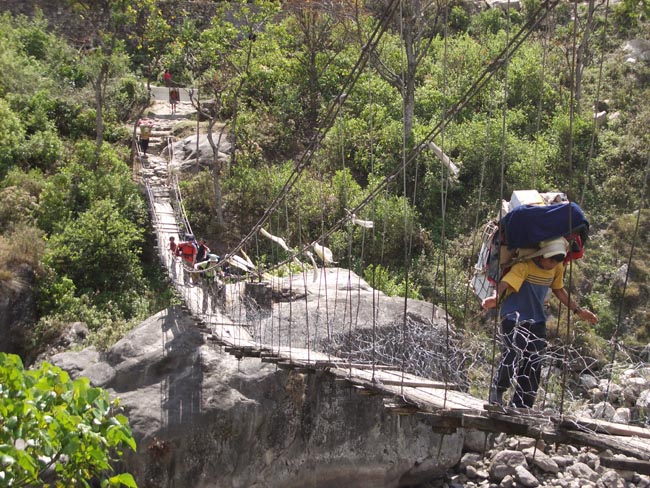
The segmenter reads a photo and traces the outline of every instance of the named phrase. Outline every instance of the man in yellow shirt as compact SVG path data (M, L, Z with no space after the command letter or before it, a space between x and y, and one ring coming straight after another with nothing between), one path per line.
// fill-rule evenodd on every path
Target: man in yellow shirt
M514 380L515 388L510 405L516 408L532 408L538 390L543 358L542 354L546 347L546 318L544 303L549 287L562 304L566 306L581 318L593 324L599 320L591 311L582 308L570 299L563 285L564 261L568 251L568 242L563 237L542 242L539 251L532 254L529 260L515 264L505 275L499 283L494 294L482 301L482 308L487 309L496 308L499 302L503 298L500 310L503 351L501 361L490 392L490 403L503 404L503 395Z

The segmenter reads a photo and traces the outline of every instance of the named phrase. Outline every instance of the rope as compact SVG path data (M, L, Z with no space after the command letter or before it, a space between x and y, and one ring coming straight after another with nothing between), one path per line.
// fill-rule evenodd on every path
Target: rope
M597 115L603 76L603 72L605 49L604 49L606 30L608 25L609 11L609 0L605 0L605 13L601 35L601 44L602 42L599 64L599 71L596 92L594 107L595 115ZM579 204L582 206L584 198L590 179L590 166L593 159L594 150L596 138L599 130L599 122L596 116L593 117L592 131L590 143L582 189L580 196Z
M577 28L578 16L577 5L573 5L573 33L572 42L571 73L570 80L571 86L569 104L569 130L568 153L568 162L569 168L568 172L569 190L569 195L573 194L573 181L574 177L573 158L573 131L575 119L575 109L576 75L577 65L576 61L577 53ZM563 366L560 401L560 407L559 414L563 415L567 378L568 380L568 374L566 366L566 355L562 362ZM569 303L571 303L573 274L573 261L569 261L569 280L568 297ZM568 344L570 339L571 329L571 313L567 306L566 340ZM569 228L572 229L570 205L566 207L569 217Z

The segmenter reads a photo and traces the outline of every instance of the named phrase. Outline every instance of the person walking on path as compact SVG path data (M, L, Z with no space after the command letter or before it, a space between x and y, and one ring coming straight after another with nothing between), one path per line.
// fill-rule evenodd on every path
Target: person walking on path
M179 89L175 87L171 87L169 90L169 101L171 109L171 114L174 115L176 114L176 106L180 100L180 94Z
M503 350L500 364L491 388L489 398L490 403L503 405L503 395L513 382L515 386L510 406L517 408L532 408L536 397L539 384L543 359L542 355L546 347L546 317L544 303L549 287L562 304L581 318L592 324L599 322L597 316L590 311L582 308L570 298L563 285L564 261L568 251L568 242L563 238L557 238L540 243L540 250L533 254L530 259L513 265L498 284L494 294L483 300L482 307L487 310L496 308L503 297L500 310Z
M163 80L166 87L171 87L172 83L172 76L170 71L168 70L170 69L166 69L164 72L163 76Z
M190 271L193 271L196 262L197 246L192 236L183 241L183 242L177 244L176 255L181 257L184 263L183 268L185 272L184 283L191 286L195 283L194 274Z
M139 137L140 147L143 154L146 155L147 153L150 138L152 130L152 122L146 119L143 119L139 121L140 132Z

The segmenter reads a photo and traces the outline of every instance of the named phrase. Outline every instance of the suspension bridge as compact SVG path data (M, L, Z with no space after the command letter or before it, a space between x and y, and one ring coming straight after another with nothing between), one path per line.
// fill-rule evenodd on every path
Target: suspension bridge
M381 314L379 295L362 280L346 270L324 265L302 266L302 272L283 279L262 271L246 254L242 244L231 250L219 264L202 271L189 267L171 253L168 246L170 236L179 239L193 231L184 209L174 152L174 142L164 127L157 127L153 135L166 140L160 157L138 157L135 169L147 195L159 258L173 286L197 325L215 345L239 358L254 357L282 368L306 373L325 372L363 394L383 396L385 407L396 414L426 416L437 432L451 432L460 428L531 437L549 442L579 444L626 454L628 459L604 460L616 468L650 473L650 429L589 418L583 418L550 410L524 410L492 405L468 392L466 386L446 379L441 381L416 375L399 366L399 361L360 360L352 355L346 357L318 347L335 332L344 333L349 325L358 323L358 310L354 306L369 294L377 305L371 316ZM453 117L526 38L513 36L513 41L467 92L467 96L447 112L447 117ZM307 308L307 298L319 301L318 315L327 331L319 330L316 323L305 323L295 326L298 308ZM411 163L442 129L441 122L405 160L405 165ZM324 119L323 131L313 139L316 148L341 106L340 101L333 104ZM211 272L221 276L225 263L233 270L221 287L205 281L205 275ZM244 240L261 233L269 215L277 209L278 199L270 204L263 217ZM286 187L291 187L308 163L313 150L308 150L297 164ZM404 299L403 320L407 320L412 309L421 306ZM400 173L401 168L368 196L370 200ZM436 308L430 305L425 313L417 309L417 316L436 316ZM342 295L338 298L326 295L332 288ZM350 212L349 220L367 202ZM307 321L315 316L308 313L299 319ZM369 52L374 44L372 40L366 47Z
M236 357L257 357L262 361L276 364L278 368L291 369L304 373L325 372L364 395L382 395L386 408L398 415L425 415L438 432L451 432L459 428L531 437L553 442L587 445L601 449L608 448L635 458L626 461L616 460L616 466L650 473L650 429L552 412L528 411L488 405L484 399L477 398L449 382L423 378L405 371L394 365L354 360L299 346L317 343L317 331L313 329L311 338L307 338L296 329L294 339L298 346L293 345L287 336L291 331L272 322L283 315L290 324L292 309L298 309L307 295L317 295L327 289L326 282L345 284L343 303L356 303L362 293L368 293L368 285L354 286L346 270L331 268L310 269L288 280L272 279L265 281L256 273L254 264L250 261L249 268L226 282L221 293L205 283L201 273L187 266L168 249L169 237L179 238L193 231L183 209L183 197L174 170L173 140L169 139L161 156L138 157L138 177L146 192L160 260L187 313L191 315L210 341ZM329 302L324 299L323 313L329 313L331 321L350 322L345 318L352 310L326 310ZM154 133L167 138L165 127L158 126ZM232 262L244 268L244 258ZM285 297L277 301L272 297Z

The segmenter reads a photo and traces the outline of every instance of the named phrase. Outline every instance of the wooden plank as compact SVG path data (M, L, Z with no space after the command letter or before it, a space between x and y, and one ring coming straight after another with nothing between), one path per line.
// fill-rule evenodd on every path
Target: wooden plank
M268 356L264 357L265 356L261 357L261 362L266 363L277 363L281 361L282 361L282 359L276 356Z
M414 403L420 405L423 410L427 410L445 408L451 408L465 410L470 409L479 410L483 408L483 402L465 393L455 391L429 388L399 387L392 385L382 384L383 379L390 377L390 373L376 372L374 375L369 372L360 370L354 370L353 376L361 381L367 382L375 389L382 387L395 394L402 395ZM333 371L342 376L347 374L347 370L338 369Z
M650 475L650 461L646 461L626 458L617 458L606 456L600 456L600 464L606 467L618 470L630 471L646 475Z
M559 424L566 428L583 431L586 429L594 432L622 436L629 436L650 439L650 429L611 422L603 420L572 417L565 417Z
M575 442L602 450L609 449L646 461L650 461L650 446L647 440L639 439L635 442L635 439L623 437L600 434L581 432L570 430L564 430L564 443Z
M419 412L420 411L418 407L414 405L404 402L394 398L384 399L384 408L388 409L392 413L403 415L411 415Z
M381 383L389 385L401 386L408 387L419 388L423 388L444 389L446 385L440 382L430 382L426 380L417 381L407 380L400 380L382 379Z
M398 371L393 369L393 370L382 371L382 378L381 382L396 381L389 379L382 379L385 377L398 378L399 383L415 383L419 382L432 384L430 386L422 385L423 388L439 388L453 390L458 390L458 386L452 383L441 381L428 380L409 373ZM407 386L416 386L411 384L410 384Z
M447 407L457 409L468 409L464 403L444 398L444 393L450 393L443 390L428 389L432 391L438 392L438 397L426 393L415 388L406 388L398 386L385 384L376 381L372 381L368 372L359 370L355 370L355 374L351 376L347 374L347 370L339 370L330 370L342 377L346 377L351 383L361 385L369 389L376 391L380 391L394 395L403 396L424 411L429 411Z
M364 363L350 363L345 360L315 360L315 366L319 368L343 368L347 367L356 369L395 370L394 366L382 365L376 365Z

